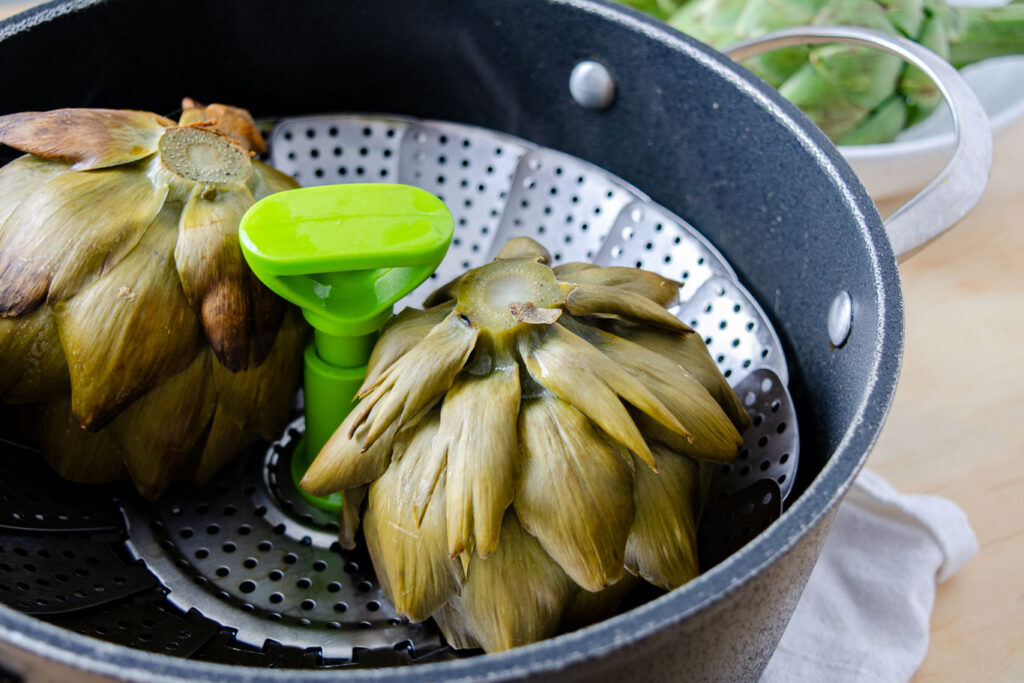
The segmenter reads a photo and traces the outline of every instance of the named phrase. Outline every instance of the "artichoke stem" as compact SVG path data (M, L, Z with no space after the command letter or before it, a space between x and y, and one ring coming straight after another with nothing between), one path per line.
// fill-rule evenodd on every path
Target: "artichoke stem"
M1008 5L994 7L954 8L952 37L950 43L950 62L957 68L989 58L993 57L1024 53L1024 3L1014 2Z

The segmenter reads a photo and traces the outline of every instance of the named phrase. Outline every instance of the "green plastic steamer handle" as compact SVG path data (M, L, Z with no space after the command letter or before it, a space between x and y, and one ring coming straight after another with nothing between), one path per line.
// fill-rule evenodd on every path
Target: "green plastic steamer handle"
M245 213L240 224L239 238L243 254L254 274L273 292L300 307L315 333L304 352L305 437L293 453L291 471L298 490L313 505L336 512L341 507L341 493L322 498L309 495L297 485L310 463L353 407L353 400L362 381L378 331L392 313L393 304L417 287L440 265L453 236L453 217L440 199L425 191L411 186L388 184L347 184L296 189L278 193L258 201Z

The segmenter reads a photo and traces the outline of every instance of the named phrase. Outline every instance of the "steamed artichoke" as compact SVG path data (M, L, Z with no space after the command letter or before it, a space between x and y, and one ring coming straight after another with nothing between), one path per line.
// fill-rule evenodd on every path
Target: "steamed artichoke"
M364 535L381 584L399 612L416 621L434 615L453 645L497 651L531 642L604 616L632 585L631 574L668 590L696 576L695 529L711 463L730 463L737 453L748 417L698 336L664 308L677 300L679 284L642 270L569 264L550 269L548 252L526 237L506 244L496 261L464 274L428 300L428 310L406 309L388 323L373 352L359 403L319 454L301 482L316 496L346 490L342 542L351 546L361 503L365 497Z
M671 26L718 49L783 28L807 25L826 26L853 25L915 40L959 67L990 57L1024 52L1024 2L1017 0L1004 7L974 8L950 8L944 0L689 0L667 20ZM836 44L787 48L750 59L744 64L798 106L837 144L862 144L888 142L905 128L925 118L941 100L940 92L923 73L892 55L867 48ZM651 13L663 19L665 14L657 7ZM635 0L618 0L636 7Z
M256 280L244 263L237 235L240 217L257 198L296 186L290 178L250 157L263 149L263 140L248 112L223 105L203 106L186 99L180 123L141 111L71 109L0 116L0 142L27 153L0 169L0 391L3 402L25 404L47 460L63 475L75 481L104 482L130 476L144 496L157 497L172 480L206 481L238 450L258 436L275 437L286 418L299 377L304 331L302 318Z

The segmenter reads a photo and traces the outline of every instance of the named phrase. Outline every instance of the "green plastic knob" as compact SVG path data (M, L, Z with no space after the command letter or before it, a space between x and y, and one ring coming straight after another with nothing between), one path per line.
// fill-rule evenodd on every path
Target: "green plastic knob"
M301 308L315 335L305 350L304 376L306 437L293 456L292 472L296 482L351 409L379 329L392 313L393 305L425 280L440 264L452 239L453 221L450 213L438 197L413 186L385 184L350 184L297 189L274 194L255 203L241 219L239 237L242 251L252 271L269 289ZM308 500L325 509L339 510L341 501L339 493L325 499L311 496L298 489Z

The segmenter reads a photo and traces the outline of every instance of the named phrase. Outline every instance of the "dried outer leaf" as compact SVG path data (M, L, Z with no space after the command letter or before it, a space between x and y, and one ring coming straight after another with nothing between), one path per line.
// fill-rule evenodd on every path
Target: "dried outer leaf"
M25 200L30 193L53 178L69 171L69 167L64 163L40 158L29 155L24 155L0 168L0 232L3 232L3 225L12 212Z
M73 482L85 484L109 483L125 479L128 474L121 449L111 435L105 431L91 433L81 428L71 416L69 397L61 396L51 401L33 406L33 423L43 456L50 466L62 477Z
M121 446L129 473L142 497L155 501L172 482L191 474L195 469L199 446L213 415L216 402L214 382L210 372L211 358L206 352L198 354L184 370L150 391L126 408L107 429Z
M68 363L72 390L72 412L80 424L94 430L102 427L139 396L184 369L199 351L198 323L181 290L172 257L176 235L176 216L173 210L165 209L149 227L137 247L106 274L72 299L54 307L60 340Z
M0 116L0 143L37 156L73 164L72 170L79 171L104 168L136 161L154 153L160 136L166 127L174 123L152 113L127 110L93 109L59 109L45 112L29 112Z
M511 359L484 376L460 375L446 395L441 410L441 427L433 451L447 455L446 507L448 550L453 557L473 547L481 557L488 557L497 548L506 508L513 502L520 466L520 454L517 429L520 396L519 367Z
M174 256L183 289L190 304L200 319L211 347L223 366L234 372L247 369L250 357L250 343L253 332L255 313L249 289L256 284L249 274L238 240L239 223L243 214L255 201L247 188L224 191L209 190L197 184L190 194L183 208Z
M434 412L420 423L402 456L397 458L382 476L370 485L363 525L367 547L383 589L398 613L414 621L423 621L460 591L465 578L461 562L450 559L447 547L443 500L443 482L439 482L438 494L428 505L422 522L417 524L411 498L402 494L403 480L415 475L423 458L427 457L439 426L439 416Z
M595 267L570 271L565 269L557 273L559 280L580 285L601 285L641 295L666 308L677 303L681 283L663 277L655 273L637 268L608 266L610 267Z
M710 354L702 338L696 333L681 335L670 334L619 321L613 321L609 327L612 333L636 343L648 349L673 360L698 380L716 400L729 417L738 431L743 432L751 425L751 418Z
M236 140L248 151L258 154L266 152L266 144L252 116L247 110L227 105L217 104L203 105L186 96L181 103L183 111L179 121L179 126L209 122L212 129Z
M247 268L244 276L246 281L245 288L249 298L249 308L251 312L250 342L249 347L250 351L249 368L262 364L274 346L277 335L289 306L284 300L266 287L252 271Z
M579 629L611 616L616 612L623 599L641 584L640 580L627 572L618 582L609 587L597 592L578 589L569 605L562 616L559 631L566 632Z
M0 318L0 353L2 357L0 364L0 399L8 403L25 403L41 401L68 392L69 384L68 370L58 335L52 309L42 308L17 318Z
M462 599L458 596L454 596L449 602L440 608L433 614L433 618L450 646L456 649L480 649L480 643L473 637L462 606Z
M349 436L373 412L369 430L364 437L363 448L367 448L397 420L400 429L407 422L435 403L450 387L456 376L466 363L475 345L479 331L468 323L465 317L452 312L416 345L384 371L373 384L364 383L358 395L363 400L350 415L356 416L350 424L347 419Z
M0 317L17 316L33 310L43 302L53 303L71 296L99 274L110 272L131 251L160 210L167 192L167 186L154 186L142 170L134 169L112 169L87 173L68 173L57 176L34 191L11 213L0 232Z
M578 589L566 573L545 551L541 544L523 528L512 509L506 512L501 531L501 542L495 552L486 559L475 556L471 558L461 596L450 603L455 611L463 615L465 623L463 629L489 653L502 651L550 637L557 633L562 614Z
M367 486L361 486L356 488L344 490L342 500L342 507L340 515L339 542L343 549L352 550L356 548L356 535L359 528L361 516L361 509L367 493Z
M696 509L700 488L699 466L697 461L672 452L659 444L653 444L652 448L660 469L657 474L638 467L634 490L635 515L626 548L625 565L630 572L659 587L670 590L682 585L698 575L699 569L696 545Z
M682 452L693 457L727 463L733 460L742 444L742 438L718 403L696 378L671 359L633 342L573 320L566 320L565 326L610 359L615 365L631 375L663 403L687 430L693 439L670 438L672 445ZM645 429L649 421L638 419L637 423L649 441L652 435ZM668 430L660 429L658 435Z
M249 188L256 200L261 199L277 192L298 188L300 184L293 178L256 159L252 159L251 162L253 170L248 183Z
M446 304L423 310L407 308L389 319L381 331L381 335L374 347L367 365L367 374L363 384L374 384L386 369L418 343L452 311L453 304Z
M496 257L496 260L530 259L545 264L550 264L551 260L550 252L544 247L533 239L523 236L518 236L510 239L504 244Z
M570 283L562 285L566 295L566 310L576 315L614 315L682 334L693 330L664 308L646 296L622 288L593 284L584 284L576 285Z
M662 402L644 386L625 371L590 345L557 323L523 335L519 338L519 351L526 368L533 379L591 419L614 439L653 467L649 449L637 426L620 400L619 396L635 406L684 438L689 434Z
M516 494L514 508L524 528L538 539L544 549L578 585L587 590L596 591L614 584L622 577L625 546L633 519L633 473L631 463L620 449L612 445L584 415L561 399L550 396L523 401L520 413L519 430L523 459L522 472ZM507 541L503 535L499 551Z

